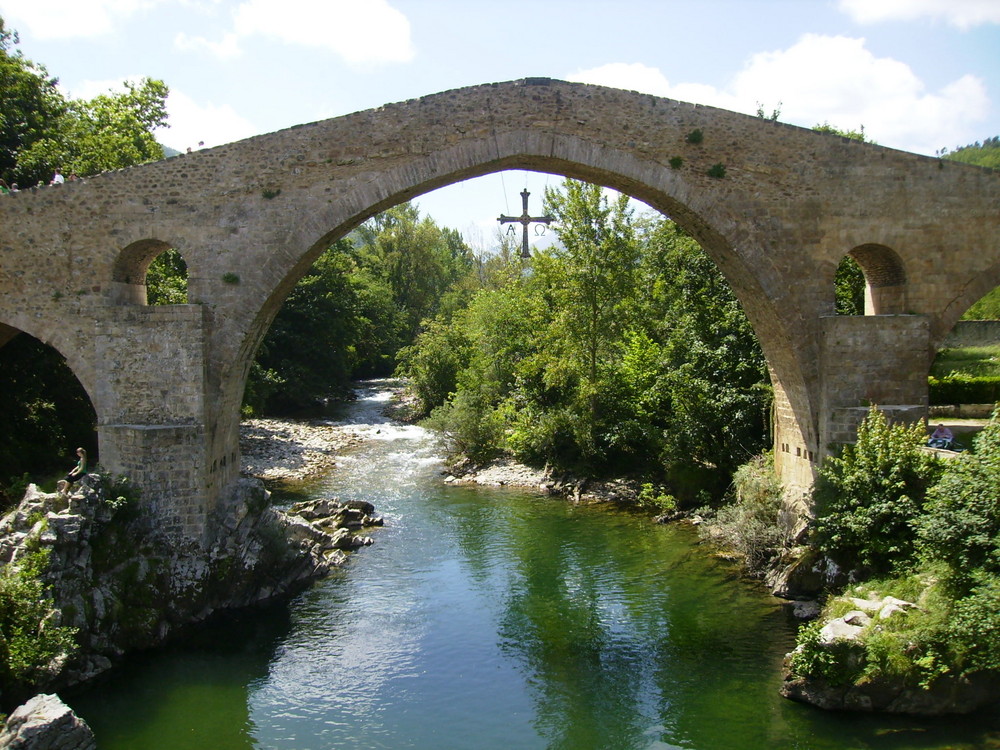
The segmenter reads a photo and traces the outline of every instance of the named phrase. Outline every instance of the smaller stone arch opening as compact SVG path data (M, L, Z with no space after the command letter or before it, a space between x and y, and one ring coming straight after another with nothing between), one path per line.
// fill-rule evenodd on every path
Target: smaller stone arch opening
M113 269L112 282L112 291L116 302L120 304L150 305L188 304L187 290L188 274L186 262L181 254L167 243L157 239L147 239L135 242L123 249Z
M903 263L898 254L889 247L876 244L864 244L851 249L841 261L836 274L836 309L838 314L857 315L881 315L902 314L906 313L907 297L907 279Z

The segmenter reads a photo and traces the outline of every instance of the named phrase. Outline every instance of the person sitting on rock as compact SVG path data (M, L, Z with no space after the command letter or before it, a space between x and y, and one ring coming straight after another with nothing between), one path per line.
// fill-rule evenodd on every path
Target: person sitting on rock
M76 451L78 462L65 477L63 481L67 482L67 487L83 478L87 473L87 454L85 448L79 447Z

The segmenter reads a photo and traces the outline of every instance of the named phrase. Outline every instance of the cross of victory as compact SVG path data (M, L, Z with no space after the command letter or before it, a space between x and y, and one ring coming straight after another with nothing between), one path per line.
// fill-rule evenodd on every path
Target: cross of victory
M525 188L520 194L522 198L523 212L521 216L517 217L513 217L502 215L497 219L501 224L514 223L521 223L523 228L522 248L521 255L522 258L530 258L528 238L528 225L533 222L547 225L554 221L554 217L548 215L539 217L530 217L528 209L528 198L530 194Z

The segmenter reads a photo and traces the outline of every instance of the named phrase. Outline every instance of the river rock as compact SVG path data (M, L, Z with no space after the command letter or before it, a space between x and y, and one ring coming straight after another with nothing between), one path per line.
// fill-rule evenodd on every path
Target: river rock
M55 694L38 694L16 709L8 718L0 734L0 749L7 750L95 750L97 746L94 736L88 725L81 719Z
M785 674L781 692L785 697L830 710L848 710L931 715L967 713L996 702L1000 696L1000 674L983 672L960 676L949 674L937 676L928 688L908 683L905 678L882 675L867 675L853 683L849 676L844 684L832 684L828 679L814 674L802 675L792 673L793 657L802 647L786 656L784 667ZM839 597L835 602L847 603L856 608L842 616L830 619L822 625L814 648L822 648L834 661L835 671L847 675L859 675L867 657L865 640L869 632L887 618L905 617L906 613L917 608L914 603L889 596L881 597L869 594L866 598L851 596Z
M774 596L787 599L814 599L824 591L838 588L847 582L847 575L833 561L809 547L797 547L786 551L772 565L765 576L765 582Z

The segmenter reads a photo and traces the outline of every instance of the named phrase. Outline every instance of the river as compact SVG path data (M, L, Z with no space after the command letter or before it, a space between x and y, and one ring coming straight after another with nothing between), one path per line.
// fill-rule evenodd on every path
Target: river
M446 485L434 440L421 428L393 423L380 414L390 391L373 385L339 418L369 438L341 460L332 474L309 488L311 494L372 501L387 524L370 532L376 544L353 554L347 565L287 603L225 619L164 650L135 657L105 681L66 699L93 727L101 750L181 750L378 748L451 749L565 748L743 750L783 748L1000 748L1000 730L983 719L918 719L826 713L779 697L781 658L793 646L795 626L785 606L712 555L688 526L656 526L647 517L602 506L581 506L523 491Z

